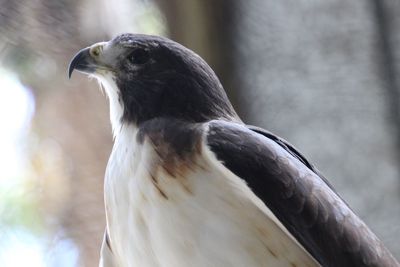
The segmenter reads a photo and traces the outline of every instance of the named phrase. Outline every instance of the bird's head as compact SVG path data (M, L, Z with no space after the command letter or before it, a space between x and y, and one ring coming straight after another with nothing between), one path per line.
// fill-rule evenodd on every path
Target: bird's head
M213 119L220 118L232 119L237 117L218 79L215 74L205 61L200 58L197 54L177 43L165 38L154 36L134 34L123 34L107 42L97 43L78 52L72 60L69 67L69 77L74 70L95 76L103 85L110 100L111 120L114 128L119 125L128 124L139 125L148 120L159 117L167 117L194 122L202 122Z

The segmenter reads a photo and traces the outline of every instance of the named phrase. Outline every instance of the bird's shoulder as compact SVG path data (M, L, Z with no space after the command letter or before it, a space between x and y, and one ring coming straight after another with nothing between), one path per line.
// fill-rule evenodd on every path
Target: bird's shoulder
M193 169L193 166L198 163L198 158L201 154L202 146L202 138L204 131L204 125L202 124L189 122L171 118L156 118L143 123L139 128L136 137L138 143L141 144L148 142L152 147L156 153L158 160L158 165L164 169L168 174L174 177L181 176L188 170Z
M168 147L169 152L182 157L197 151L199 147L204 129L203 125L198 123L193 123L171 118L155 118L144 123L138 128L137 141L142 144L147 139L152 143L154 147L160 149L164 146Z

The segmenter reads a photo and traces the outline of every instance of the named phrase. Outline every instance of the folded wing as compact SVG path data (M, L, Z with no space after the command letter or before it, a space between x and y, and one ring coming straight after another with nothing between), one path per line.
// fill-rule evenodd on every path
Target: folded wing
M366 266L394 267L400 265L380 241L365 224L348 206L338 195L322 175L292 146L282 139L262 129L224 121L211 121L209 125L207 140L208 145L222 163L233 173L246 181L251 190L256 194L312 256L316 258L323 266L339 266L343 267Z

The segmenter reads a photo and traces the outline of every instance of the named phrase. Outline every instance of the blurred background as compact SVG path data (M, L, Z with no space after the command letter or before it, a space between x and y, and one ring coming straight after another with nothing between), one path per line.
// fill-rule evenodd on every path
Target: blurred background
M112 145L107 100L98 89L98 83L78 74L67 80L67 65L76 51L95 42L106 40L122 32L157 34L170 37L197 52L211 65L220 78L236 109L245 121L265 128L287 139L303 152L330 180L339 192L387 245L396 257L400 258L400 93L400 0L388 0L296 0L225 0L113 0L0 0L0 266L11 266L97 266L105 223L102 192L105 167Z

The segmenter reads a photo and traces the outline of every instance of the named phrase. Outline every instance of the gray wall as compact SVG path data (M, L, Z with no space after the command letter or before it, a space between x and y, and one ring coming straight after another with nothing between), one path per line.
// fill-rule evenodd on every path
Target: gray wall
M396 96L396 85L387 72L392 70L397 78L396 69L387 70L387 52L391 52L389 59L396 63L396 51L387 51L381 49L397 49L399 34L394 31L399 24L395 17L400 11L400 2L389 1L381 3L385 9L384 19L386 24L380 25L374 1L305 0L299 1L286 0L278 1L255 0L251 1L239 1L237 15L237 33L236 52L238 56L235 75L240 82L238 97L241 101L240 110L246 122L264 127L287 139L308 157L327 177L353 208L391 249L395 256L400 257L400 205L399 164L397 135L399 124L395 112L398 108ZM381 27L391 27L384 34ZM383 39L389 37L386 44Z

